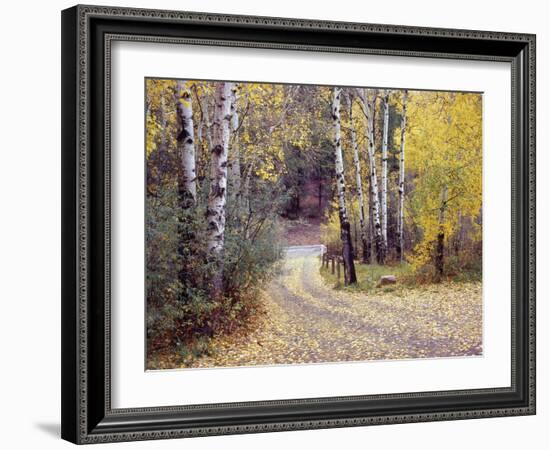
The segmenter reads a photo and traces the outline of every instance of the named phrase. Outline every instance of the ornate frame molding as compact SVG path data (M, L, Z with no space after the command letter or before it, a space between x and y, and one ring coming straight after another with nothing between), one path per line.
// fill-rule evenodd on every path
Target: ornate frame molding
M64 237L63 266L63 437L76 443L89 443L321 428L535 414L535 63L535 35L523 34L309 20L91 6L77 6L63 12L63 65L64 82L63 179L64 228L69 231ZM510 62L512 66L513 106L512 123L513 169L524 180L513 178L512 193L520 199L512 204L513 249L518 244L526 261L517 260L521 255L512 256L513 298L517 292L528 292L527 297L518 299L524 309L522 327L525 350L517 362L516 326L520 318L513 307L513 324L514 328L512 386L508 388L425 393L331 398L174 407L112 410L110 400L110 123L110 44L116 40L285 49L461 59L475 59ZM386 37L398 37L404 41L414 38L472 41L471 50L481 41L500 42L502 48L512 48L509 54L487 54L466 51L450 52L408 49L270 42L257 40L181 37L106 32L102 35L104 80L103 180L93 179L90 162L93 119L90 92L95 93L90 81L98 69L94 64L92 20L122 21L135 20L143 24L156 22L168 25L216 27L237 26L247 29L251 35L263 29L300 32L304 30L330 31L343 36L350 33L376 36L381 42ZM516 392L518 378L525 386L527 398L505 407L494 406L409 413L369 414L354 417L286 420L259 423L178 426L162 425L162 419L191 410L249 407L285 407L342 402L353 400L375 401L396 399L413 401L427 397L492 395ZM103 220L104 315L102 327L91 319L91 267L98 261L90 256L93 251L90 234L96 220ZM92 327L103 332L104 353L103 382L89 369L94 363L90 357ZM91 185L102 182L104 218L93 217ZM89 398L93 383L103 385L103 408L92 406ZM144 425L139 418L152 415L159 426ZM135 424L121 427L118 421L135 417ZM520 364L522 371L516 374L516 363ZM521 262L520 272L516 273L517 262ZM514 48L521 49L514 57ZM516 94L521 102L515 102Z

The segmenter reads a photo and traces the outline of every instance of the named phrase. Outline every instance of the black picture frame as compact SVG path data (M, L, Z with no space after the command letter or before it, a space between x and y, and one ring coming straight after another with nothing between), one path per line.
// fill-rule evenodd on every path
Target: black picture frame
M506 416L535 414L535 35L524 34L258 17L78 5L62 12L62 438L78 444L243 433ZM217 45L340 52L510 62L512 69L512 212L512 360L511 387L502 388L304 399L221 404L127 409L112 409L110 398L110 167L109 118L110 80L110 45L115 39L164 43L190 42Z

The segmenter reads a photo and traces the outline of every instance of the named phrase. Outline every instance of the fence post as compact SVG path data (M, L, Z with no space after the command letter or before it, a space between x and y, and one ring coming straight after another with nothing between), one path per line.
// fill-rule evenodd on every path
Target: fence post
M335 259L333 256L331 259L331 274L335 275Z
M341 275L340 266L340 260L338 257L337 262L337 276L338 284L340 284L340 273Z

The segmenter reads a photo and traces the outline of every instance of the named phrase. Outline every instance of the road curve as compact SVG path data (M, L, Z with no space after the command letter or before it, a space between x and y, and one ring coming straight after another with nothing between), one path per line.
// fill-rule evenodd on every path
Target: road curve
M264 301L266 313L253 331L244 336L229 336L214 341L211 355L196 360L193 365L199 367L260 365L421 358L481 355L482 308L480 283L431 286L425 289L415 289L370 295L335 289L324 282L319 272L321 254L324 250L324 246L301 246L285 248L285 257L279 274L265 290Z

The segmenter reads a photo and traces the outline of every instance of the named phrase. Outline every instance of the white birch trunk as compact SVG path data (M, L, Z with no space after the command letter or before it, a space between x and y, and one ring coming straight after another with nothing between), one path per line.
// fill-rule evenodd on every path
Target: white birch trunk
M341 233L343 262L344 262L344 279L346 285L357 283L353 259L353 248L351 238L351 233L349 221L347 215L345 195L345 182L341 140L340 100L342 89L335 86L333 91L332 114L334 133L335 171Z
M231 144L228 167L229 177L231 190L230 195L233 197L239 193L241 188L241 179L240 156L239 137L238 133L239 127L239 117L237 107L237 103L239 92L239 88L237 84L234 84L231 90L231 104L230 108L231 120L230 124L232 136Z
M212 279L212 295L217 298L221 293L223 286L223 257L226 208L227 180L227 162L230 131L230 121L231 93L232 83L217 83L215 95L215 108L212 129L211 163L210 174L210 188L206 215L208 223L208 236L207 247L209 258L215 265L215 270Z
M363 109L366 117L367 125L367 139L368 143L367 150L369 163L370 197L370 203L372 211L372 231L374 238L374 249L376 253L376 258L379 264L383 264L385 260L385 247L381 231L380 214L380 208L378 182L376 170L375 148L374 135L374 118L375 98L371 99L368 96L368 92L365 90L358 90L359 97L362 102Z
M189 283L189 245L195 238L189 219L189 214L188 210L196 204L196 168L192 101L191 94L184 81L177 81L175 97L176 105L176 117L177 127L176 144L181 166L178 178L178 198L180 210L178 219L179 223L178 230L178 245L177 249L178 259L178 278L183 287Z
M201 148L202 146L203 138L204 118L202 117L198 126L197 127L197 137L196 139L198 148Z
M366 262L367 256L367 236L366 227L365 208L362 183L361 168L356 131L353 119L353 94L346 94L346 98L348 105L348 113L350 124L351 141L353 150L353 162L355 167L356 183L357 193L359 208L360 232L362 247L362 258L363 262Z
M208 151L211 151L212 147L212 123L210 119L209 107L209 103L207 98L203 103L203 109L204 119L205 119L204 123L206 134L206 141L208 149Z
M367 180L368 186L367 198L368 200L368 219L367 224L369 244L368 247L368 256L369 264L375 264L376 260L375 242L374 227L373 202L371 193L372 189L370 188L371 182L370 172Z
M404 260L404 211L405 189L405 148L406 126L406 118L408 95L408 91L404 91L403 98L403 106L401 120L400 148L399 171L399 194L398 217L398 231L399 255L402 263Z
M178 124L177 147L181 163L181 181L179 184L179 193L183 209L193 205L196 200L196 178L195 155L194 133L193 118L192 99L190 91L186 87L184 81L177 81L177 120Z
M387 178L388 142L389 120L389 93L386 89L383 96L383 126L382 149L382 173L381 177L382 181L381 198L381 218L382 236L386 249L388 244L387 235L387 225L388 221L387 208Z
M347 213L345 199L345 184L342 152L341 145L341 135L340 112L340 102L341 88L334 88L333 93L332 113L333 117L334 137L335 162L337 193L340 217L345 221L347 221Z

